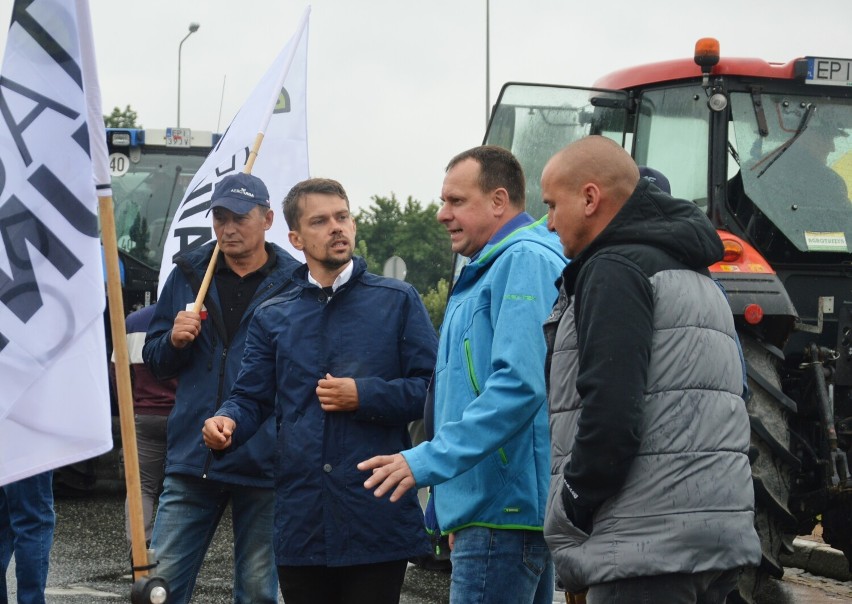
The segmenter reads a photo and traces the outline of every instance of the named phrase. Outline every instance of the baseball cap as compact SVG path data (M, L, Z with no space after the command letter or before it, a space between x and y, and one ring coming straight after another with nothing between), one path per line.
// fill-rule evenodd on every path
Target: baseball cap
M244 173L236 173L225 177L216 184L212 195L208 212L214 208L221 207L240 215L247 214L257 205L267 209L271 207L267 187L258 177Z
M640 178L648 180L666 193L671 194L671 188L668 179L660 172L652 168L645 166L639 166Z

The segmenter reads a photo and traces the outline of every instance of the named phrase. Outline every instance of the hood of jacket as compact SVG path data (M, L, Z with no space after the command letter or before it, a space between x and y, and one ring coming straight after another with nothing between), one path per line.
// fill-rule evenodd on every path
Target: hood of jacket
M673 197L652 186L646 179L640 179L635 190L609 224L592 242L573 259L566 269L565 274L569 282L577 275L585 262L599 250L617 245L646 245L658 248L693 270L703 270L723 258L723 244L709 219L694 203ZM568 287L569 293L574 287Z
M546 227L547 217L544 216L534 222L516 229L497 242L486 244L476 259L464 266L462 273L459 277L457 285L462 286L470 280L476 280L480 274L486 271L497 259L514 245L521 242L537 244L554 252L559 256L564 258L563 253L558 237L547 231Z

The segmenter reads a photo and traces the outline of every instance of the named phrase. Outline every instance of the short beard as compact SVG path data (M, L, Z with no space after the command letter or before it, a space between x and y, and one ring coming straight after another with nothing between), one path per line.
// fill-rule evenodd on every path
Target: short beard
M321 260L320 263L324 268L330 270L334 270L344 266L351 261L353 256L351 249L345 258L340 258L334 257Z

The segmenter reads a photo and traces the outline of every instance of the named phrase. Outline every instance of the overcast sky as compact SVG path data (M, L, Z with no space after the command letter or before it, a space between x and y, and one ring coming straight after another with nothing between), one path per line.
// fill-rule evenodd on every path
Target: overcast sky
M366 206L373 195L412 196L424 202L439 199L444 166L454 154L482 142L486 118L486 0L315 0L311 3L288 0L90 0L104 111L130 104L144 127L163 128L176 125L178 47L192 21L201 26L182 46L181 126L199 130L223 130L293 32L305 7L311 5L308 59L308 133L311 174L341 180L355 206ZM852 57L849 31L852 15L851 0L719 0L691 4L678 0L610 1L535 0L490 0L490 101L494 103L505 81L533 81L591 86L599 75L640 63L691 56L696 39L709 36L720 39L722 55L756 57L781 63L800 56ZM13 0L0 0L0 14L8 24Z

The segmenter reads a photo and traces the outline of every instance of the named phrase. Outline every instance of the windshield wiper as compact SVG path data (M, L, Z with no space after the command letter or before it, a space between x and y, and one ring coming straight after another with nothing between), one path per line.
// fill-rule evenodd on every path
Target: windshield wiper
M812 103L808 103L799 125L793 136L775 150L771 158L763 169L758 173L757 178L760 178L792 145L804 132L808 126L812 116L817 106Z
M760 87L753 87L751 90L752 103L758 126L758 131L761 137L766 137L769 132L766 118L761 96L762 88Z

